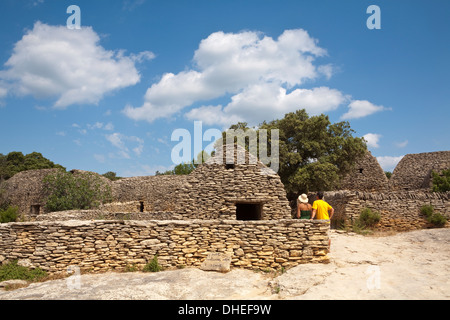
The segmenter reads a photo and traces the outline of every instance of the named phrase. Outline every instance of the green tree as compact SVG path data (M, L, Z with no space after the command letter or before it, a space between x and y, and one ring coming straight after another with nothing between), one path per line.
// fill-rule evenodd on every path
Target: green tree
M44 179L45 187L46 191L49 195L46 204L46 209L49 211L60 211L78 209L89 209L98 207L100 204L111 201L112 197L110 187L104 183L99 176L93 173L86 173L74 174L61 170L56 173L47 175Z
M278 173L291 199L302 192L306 192L322 190L329 190L339 187L340 179L351 170L357 159L363 156L367 149L366 144L363 138L353 137L353 132L348 122L331 123L327 115L321 115L309 117L307 112L303 109L286 114L284 118L262 123L258 128L268 130L268 144L267 149L271 151L271 130L279 129L279 169ZM239 123L230 127L230 129L240 129L245 131L249 129L246 123Z
M55 168L66 169L60 165L56 164L43 156L41 153L35 152L25 155L21 152L14 151L6 155L0 154L0 181L6 180L10 178L15 174L22 171L28 170L41 169Z
M442 175L439 174L435 172L432 172L432 191L435 192L445 192L450 191L450 169L448 169L442 171Z
M155 175L184 175L189 174L197 168L199 164L203 163L209 159L211 155L207 155L209 154L203 150L197 156L197 163L194 162L194 158L191 162L181 163L175 166L173 170L168 170L162 173L158 171L156 171Z
M112 181L115 181L121 179L121 177L118 177L116 173L116 172L109 171L101 175L106 178L107 178Z

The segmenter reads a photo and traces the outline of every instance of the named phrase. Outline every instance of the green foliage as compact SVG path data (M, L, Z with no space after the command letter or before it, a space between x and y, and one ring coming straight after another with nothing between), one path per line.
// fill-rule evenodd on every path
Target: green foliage
M144 266L143 271L146 272L158 272L162 270L162 267L159 265L157 257L159 256L155 255L151 261Z
M435 192L445 192L450 191L450 169L448 169L442 171L442 176L435 172L432 172L432 191Z
M103 182L100 177L92 173L85 173L73 174L62 170L56 173L47 175L44 179L45 188L49 195L47 199L46 208L49 211L60 211L78 209L90 209L98 207L102 203L111 201L112 195L110 187Z
M360 215L357 219L352 222L352 226L351 226L353 231L359 234L367 234L371 232L371 228L374 226L380 221L381 217L380 213L373 210L369 208L366 208L362 210Z
M15 207L9 206L7 209L3 210L0 209L0 223L16 222L18 215L18 207Z
M388 179L390 179L392 175L393 174L389 171L385 171L385 174Z
M203 151L202 151L197 155L197 159L196 164L193 159L191 162L185 163L181 163L175 166L173 170L168 170L162 173L158 171L156 171L155 175L185 175L189 174L197 168L199 164L203 163L211 157L209 156L207 152Z
M439 213L434 213L434 208L430 205L423 205L420 209L421 213L426 216L427 221L431 223L435 226L438 227L442 227L446 224L447 220L446 217Z
M369 208L366 208L362 210L362 211L359 218L361 223L363 227L372 227L377 223L380 221L381 217L380 213L375 211L373 211Z
M352 136L353 132L348 122L340 122L332 124L327 115L323 115L309 117L307 112L304 109L289 113L282 119L260 124L259 128L268 130L267 144L267 150L271 151L271 130L279 129L279 169L278 173L288 193L296 194L300 191L305 192L331 190L339 186L340 178L349 172L358 158L362 157L367 149L364 139ZM245 122L230 126L230 129L240 129L244 132L250 129ZM259 138L258 130L256 137Z
M35 152L25 155L22 154L22 152L11 152L7 155L0 154L0 180L7 180L15 174L19 172L27 170L55 168L66 169L60 165L56 164L49 160L44 157L41 153Z
M39 268L31 269L18 265L18 261L15 260L7 264L0 265L0 282L3 281L17 279L31 281L37 281L47 276L46 272Z
M107 178L112 181L115 181L121 179L121 177L118 177L116 173L116 172L109 171L101 175L106 178Z
M424 205L420 208L420 212L428 218L433 214L434 210L434 208L430 205Z

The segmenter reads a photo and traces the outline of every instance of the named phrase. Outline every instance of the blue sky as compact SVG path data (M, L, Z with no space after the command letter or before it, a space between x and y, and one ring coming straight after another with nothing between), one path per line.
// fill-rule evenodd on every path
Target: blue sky
M170 140L174 130L181 128L190 131L194 140L194 121L202 121L202 131L212 128L221 130L238 121L244 121L252 125L282 117L287 112L305 107L309 115L326 113L332 122L348 120L356 136L366 136L369 147L384 169L391 171L404 154L449 150L449 111L450 1L383 1L379 0L313 1L233 1L205 1L97 0L93 1L33 0L2 0L0 4L0 154L19 150L25 154L36 151L69 169L81 169L102 173L113 171L122 176L149 175L172 168L171 150L180 142ZM81 10L81 30L67 28L67 7L77 4ZM381 29L368 29L366 23L371 14L365 11L371 4L380 7Z

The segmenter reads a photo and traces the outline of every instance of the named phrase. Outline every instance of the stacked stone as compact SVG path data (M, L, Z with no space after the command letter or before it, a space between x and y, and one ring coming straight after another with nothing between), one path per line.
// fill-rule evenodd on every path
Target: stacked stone
M412 190L424 188L425 189L430 189L431 175L432 170L438 173L445 169L450 169L450 151L440 151L438 152L434 152L414 154L408 154L403 157L394 170L389 182L389 187L393 190Z
M388 187L388 180L383 170L379 164L376 158L368 151L365 155L355 163L354 167L351 172L347 176L342 179L341 185L341 189L345 190L372 191L386 191Z
M420 208L424 205L432 205L435 211L450 219L450 192L440 193L434 193L422 190L414 191L393 191L386 193L379 192L375 193L350 191L325 192L325 198L336 210L335 217L351 222L358 218L361 212L365 208L370 208L381 213L381 220L376 226L377 229L384 230L403 231L419 229L430 227L426 219L420 212Z
M288 268L304 262L328 262L327 254L329 224L322 221L311 221L299 222L295 220L264 221L208 220L196 220L188 221L168 220L160 221L73 221L9 223L0 225L0 263L16 259L29 261L31 265L44 269L51 273L66 272L69 266L78 266L81 270L96 272L111 270L124 270L130 266L142 267L157 255L159 263L166 268L181 266L200 266L210 252L222 252L230 255L232 266L253 269L269 270L283 267Z

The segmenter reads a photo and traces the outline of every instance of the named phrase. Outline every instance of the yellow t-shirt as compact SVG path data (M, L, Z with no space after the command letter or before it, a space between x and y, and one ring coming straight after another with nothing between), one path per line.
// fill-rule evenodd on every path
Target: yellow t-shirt
M328 203L322 200L315 200L311 208L317 210L316 215L316 219L323 219L328 220L330 219L329 216L328 210L331 210L332 208Z

